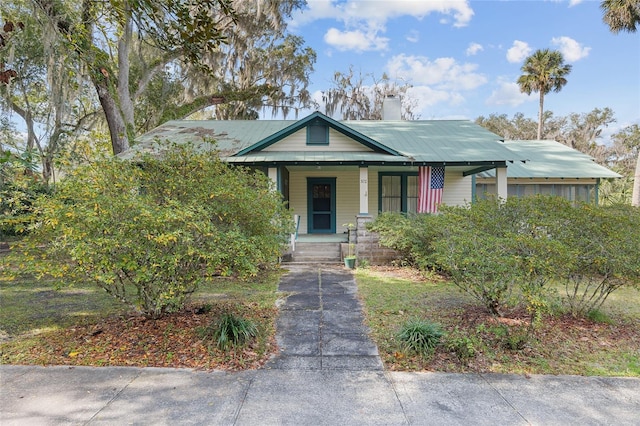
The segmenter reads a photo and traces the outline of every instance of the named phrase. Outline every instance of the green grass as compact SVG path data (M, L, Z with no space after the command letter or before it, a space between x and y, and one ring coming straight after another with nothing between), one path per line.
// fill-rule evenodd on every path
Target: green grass
M97 287L88 284L56 289L61 283L49 280L39 280L28 277L21 277L11 281L0 281L0 332L12 337L25 334L36 334L42 331L59 329L75 324L95 321L99 318L121 312L126 309L122 304Z
M474 371L527 374L563 374L621 376L640 376L640 290L632 288L623 288L613 293L601 308L589 318L574 318L557 312L553 317L546 317L537 329L530 331L523 312L508 319L498 319L484 313L470 297L461 293L452 283L440 279L423 281L395 277L380 271L359 269L356 274L360 294L364 304L367 320L386 367L395 370L429 370L459 372ZM442 343L430 359L414 356L404 349L402 342L398 339L398 333L404 323L414 316L440 323L445 331Z
M4 339L36 335L43 332L59 330L80 324L96 323L101 318L130 312L131 308L112 297L95 285L88 283L69 286L54 280L39 280L23 274L12 280L0 280L0 342ZM213 280L202 286L192 297L193 303L240 302L255 303L260 307L274 306L277 296L277 275L269 274L264 279L251 281L240 281L228 278L224 278Z

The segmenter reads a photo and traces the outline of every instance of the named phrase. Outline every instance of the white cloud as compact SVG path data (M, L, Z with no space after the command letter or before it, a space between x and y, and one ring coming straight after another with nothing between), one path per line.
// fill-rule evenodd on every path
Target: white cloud
M414 43L418 42L419 40L419 32L415 30L411 30L406 36L407 41Z
M563 55L565 60L569 62L575 62L579 60L588 56L591 49L590 47L584 47L579 43L575 40L569 37L564 36L560 37L552 38L551 43L552 44L558 47L558 49Z
M569 7L572 7L577 5L583 2L585 0L570 0L569 3Z
M484 49L482 45L478 43L474 42L470 43L466 51L466 56L471 56L476 55L476 54Z
M512 107L515 107L523 103L536 98L521 92L518 84L513 82L507 81L503 79L499 79L499 85L497 89L493 90L486 102L486 104L491 106L502 105L508 105Z
M412 87L407 90L407 95L412 99L416 100L417 103L415 109L416 112L421 112L440 103L446 103L452 105L459 105L465 102L465 98L460 93L434 89L428 86L421 85Z
M472 90L486 83L487 79L484 75L476 72L478 65L468 63L460 64L453 58L438 58L433 61L426 57L421 56L400 54L393 57L387 62L386 68L392 78L399 78L410 82L415 85L424 85L435 86L440 89L455 90Z
M510 63L517 63L522 62L525 58L531 54L532 50L528 43L519 40L515 40L512 47L508 49L506 57Z
M439 13L452 16L456 27L462 27L467 25L474 14L467 0L433 0L373 1L351 0L344 1L334 0L308 0L307 8L301 11L297 11L293 14L291 25L297 27L321 19L327 18L346 22L361 21L373 21L379 23L384 23L388 20L402 16L412 16L420 19L432 13Z
M327 32L324 37L325 42L330 45L341 51L352 50L359 52L374 50L387 50L389 38L378 37L375 32L364 33L364 32L358 30L352 31L341 31L335 28L330 28Z
M454 27L464 27L469 23L474 13L467 0L434 0L372 1L350 0L345 1L331 0L310 0L304 10L294 12L289 26L294 29L314 21L324 19L331 19L345 24L343 29L332 28L325 36L325 41L330 40L337 42L335 37L341 34L351 37L350 41L343 44L343 50L349 50L352 45L354 50L383 50L387 48L387 42L382 42L384 38L377 36L381 32L385 32L387 21L403 16L412 16L419 20L432 13L439 13L452 18ZM369 40L368 49L363 49L364 39ZM410 36L409 41L418 40L414 37ZM355 38L361 39L356 42Z

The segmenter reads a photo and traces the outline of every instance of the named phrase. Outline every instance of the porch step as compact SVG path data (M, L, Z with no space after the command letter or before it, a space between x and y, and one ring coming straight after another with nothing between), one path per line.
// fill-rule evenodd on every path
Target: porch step
M341 254L340 243L326 242L297 242L295 246L295 250L292 254L292 261L295 262L320 263L328 263L341 262Z

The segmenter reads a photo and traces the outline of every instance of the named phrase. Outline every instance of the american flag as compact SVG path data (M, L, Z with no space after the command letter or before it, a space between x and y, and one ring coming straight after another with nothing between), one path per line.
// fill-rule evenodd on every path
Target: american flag
M419 183L418 204L418 213L436 213L438 206L442 201L442 196L444 184L445 167L419 167L419 172L418 179Z

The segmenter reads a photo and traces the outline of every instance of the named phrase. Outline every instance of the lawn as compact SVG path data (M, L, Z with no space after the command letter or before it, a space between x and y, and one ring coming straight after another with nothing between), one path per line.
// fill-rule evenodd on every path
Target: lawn
M65 286L61 283L22 276L14 280L0 280L0 362L4 364L113 365L181 367L203 369L240 369L262 365L276 348L274 341L278 274L273 274L252 282L245 282L224 278L213 280L194 294L192 301L183 312L168 315L158 320L149 320L139 315L92 284ZM223 351L216 348L211 341L204 339L202 331L216 321L224 313L233 313L252 320L258 325L258 337L242 348Z
M145 319L91 284L69 287L24 276L12 281L0 280L0 362L4 364L75 365L107 366L112 365L182 367L201 369L241 369L261 366L276 349L274 341L278 274L272 274L252 283L226 279L213 280L197 292L184 312L172 314L155 321ZM640 377L640 290L624 289L612 294L600 311L590 319L570 317L559 312L546 318L528 339L522 339L527 322L522 312L514 311L504 318L491 317L450 283L436 276L426 280L410 268L372 268L356 270L356 275L368 322L387 369L403 371L486 372L530 374L566 374ZM226 312L232 312L258 323L258 338L240 349L223 352L204 339L201 331ZM413 318L421 318L440 323L446 334L433 356L424 357L404 351L396 338L398 330L404 322Z
M562 312L559 305L553 314L544 318L540 326L528 336L526 313L515 309L503 318L492 317L449 282L436 276L426 280L409 269L387 268L358 269L356 275L360 294L364 303L367 320L386 368L392 370L460 372L484 372L534 374L564 374L640 377L640 291L632 288L622 289L612 294L600 310L589 318L575 318ZM446 334L432 356L421 356L404 350L396 336L403 323L415 317L440 324Z

